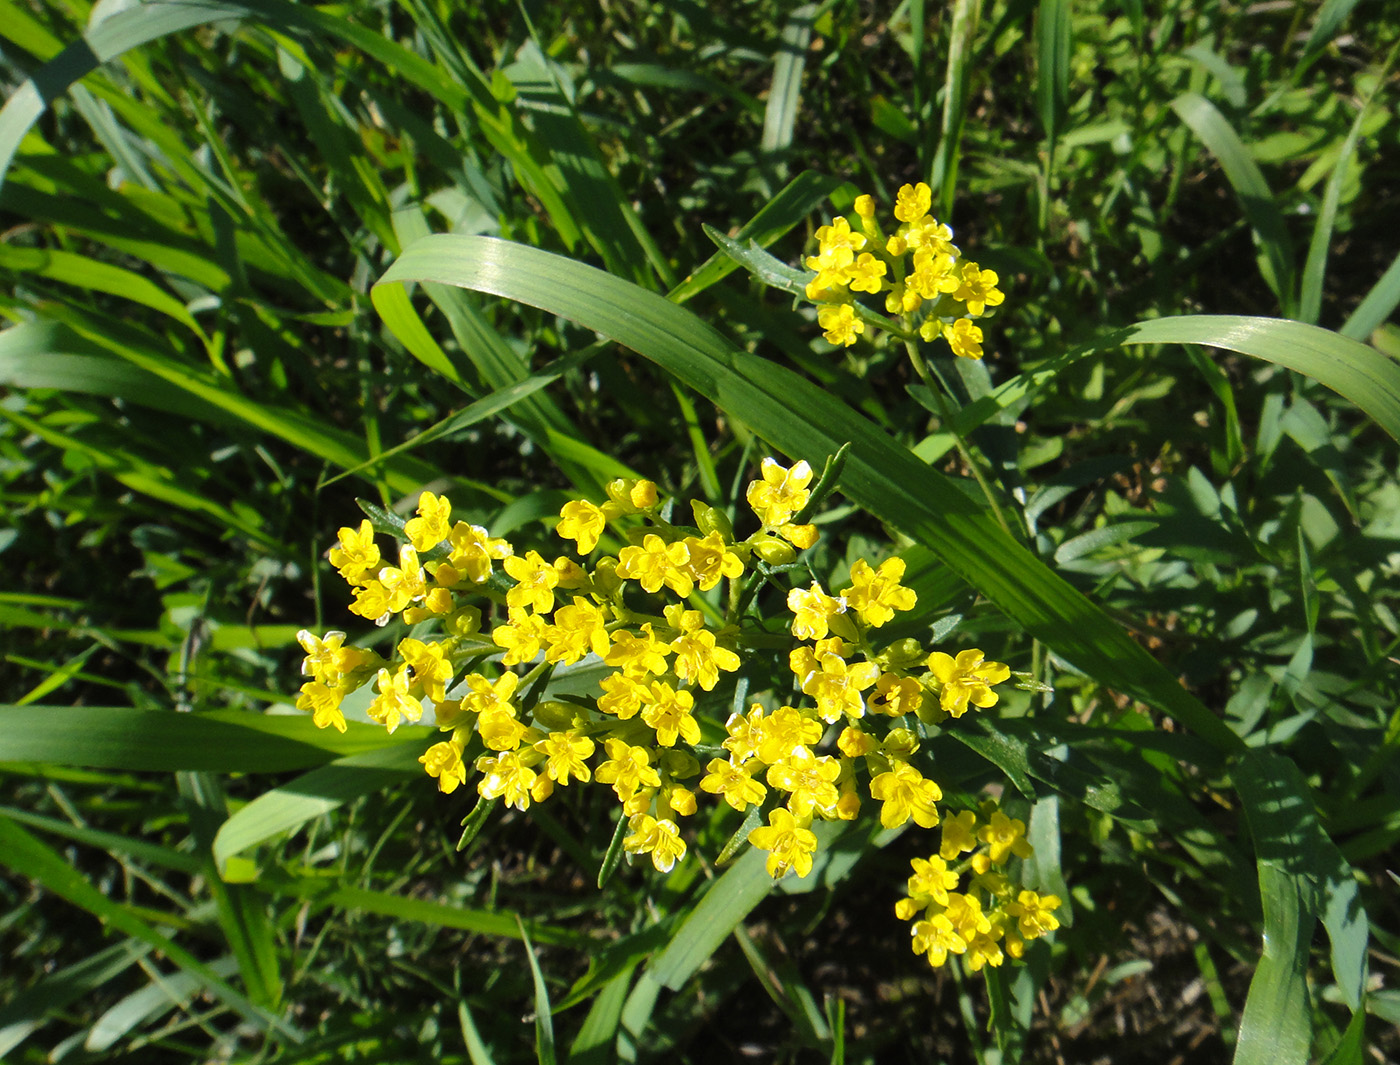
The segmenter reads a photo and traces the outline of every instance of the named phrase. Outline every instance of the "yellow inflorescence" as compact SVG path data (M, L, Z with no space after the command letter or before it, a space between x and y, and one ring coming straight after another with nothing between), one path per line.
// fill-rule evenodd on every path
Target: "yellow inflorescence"
M926 341L943 338L956 356L980 360L983 355L983 333L975 321L1004 301L997 274L962 258L950 228L929 215L932 197L928 184L902 186L893 212L896 225L888 235L876 220L873 199L861 195L854 204L860 228L854 231L847 219L838 217L817 230L818 252L804 261L814 275L806 287L806 296L818 304L818 321L828 343L851 346L867 328L855 302L855 294L885 294L884 309L899 318L908 334L915 332Z
M942 790L920 769L918 723L936 724L999 701L994 686L1009 679L1009 669L971 648L952 656L903 640L879 649L875 631L917 603L899 558L853 564L848 587L832 594L814 581L787 594L791 694L730 715L721 732L701 711L709 693L748 659L773 652L774 634L739 625L753 586L817 541L816 526L795 523L811 499L812 468L766 460L745 496L761 527L737 540L726 514L695 502L693 527L665 521L654 483L614 481L603 504L580 500L564 504L555 532L576 546L577 558L523 553L479 527L452 520L449 500L424 492L393 565L383 565L369 521L342 530L329 559L354 590L353 611L376 623L436 621L436 638L403 638L390 658L344 645L345 633L299 634L307 679L297 703L322 727L347 728L340 706L347 694L373 681L369 716L390 731L431 711L443 736L419 760L446 794L474 780L478 794L524 810L577 781L611 788L629 821L622 849L668 872L687 852L681 827L703 793L740 811L763 809L768 822L747 834L774 876L809 873L818 845L813 820L853 820L869 797L884 827L943 825L944 858L978 850L964 865L975 872L966 892L957 894L958 872L947 869L944 889L911 886L900 916L915 917L915 948L936 961L966 951L973 966L1000 963L999 942L1015 957L1021 941L1054 928L1056 899L1013 890L998 869L1009 855L1025 857L1024 827L1000 814L941 816ZM591 654L608 669L590 697L540 701L536 681ZM727 582L723 618L692 608L687 598ZM627 546L589 562L610 525ZM918 222L918 199L901 208Z
M1009 857L1029 858L1032 854L1023 822L1008 817L989 802L978 812L964 811L943 821L940 853L912 861L913 875L907 880L907 896L896 904L896 916L910 921L914 952L925 955L933 967L944 965L949 954L962 955L971 971L1002 965L1007 957L1019 960L1027 943L1060 927L1054 912L1061 904L1059 897L1017 888L1004 870Z

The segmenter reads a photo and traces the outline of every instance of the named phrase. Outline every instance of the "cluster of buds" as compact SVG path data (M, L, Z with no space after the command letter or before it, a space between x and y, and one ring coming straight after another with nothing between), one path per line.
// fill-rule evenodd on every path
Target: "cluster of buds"
M931 189L923 183L900 188L894 210L897 227L888 236L877 222L873 198L863 194L854 202L859 228L854 230L847 219L839 216L817 230L818 253L805 259L805 265L816 274L806 286L806 296L819 305L818 320L829 343L850 347L865 330L867 320L881 321L876 315L855 303L855 293L885 294L884 309L901 321L900 331L931 341L942 336L957 357L981 359L983 335L975 321L1004 301L997 274L961 257L950 228L930 215Z
M917 602L899 558L852 564L847 587L831 595L816 581L786 590L786 613L774 620L761 615L761 586L778 581L819 535L805 519L826 489L804 460L788 468L768 458L745 496L759 527L741 541L727 513L693 501L693 524L679 524L651 481L614 481L601 505L581 498L564 504L554 531L574 549L551 560L451 517L450 501L425 491L414 516L401 526L397 566L383 566L371 521L341 531L329 560L355 591L351 611L382 626L395 616L420 629L399 640L390 658L345 645L343 632L299 633L307 679L297 703L322 727L347 728L341 706L346 695L373 680L376 691L366 713L390 731L431 711L443 738L419 758L444 794L473 781L482 800L501 800L522 812L569 785L595 783L610 787L622 809L622 851L667 873L687 852L684 824L705 794L749 817L743 839L766 852L769 875L808 875L818 845L813 820L854 820L868 797L884 827L939 825L942 793L919 749L928 729L999 701L994 687L1010 679L1010 670L973 647L951 655L907 639L881 644L877 630ZM749 662L770 661L775 648L787 655L791 681L720 721L733 701L719 686ZM550 698L552 674L587 658L608 668L590 692Z

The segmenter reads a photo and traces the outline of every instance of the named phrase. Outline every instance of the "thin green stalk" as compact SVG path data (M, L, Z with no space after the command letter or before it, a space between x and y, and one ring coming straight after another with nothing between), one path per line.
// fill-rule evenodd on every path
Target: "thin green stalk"
M905 345L912 363L922 382L929 390L938 406L942 427L952 435L957 449L980 487L996 520L1008 535L1014 535L982 466L974 456L963 434L957 429L953 415L944 396L942 383L936 380L915 344L907 339Z

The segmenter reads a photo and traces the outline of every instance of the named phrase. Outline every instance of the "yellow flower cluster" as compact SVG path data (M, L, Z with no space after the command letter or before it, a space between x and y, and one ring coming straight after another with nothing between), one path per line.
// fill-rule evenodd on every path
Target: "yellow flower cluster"
M913 951L926 955L932 967L943 966L950 954L962 955L971 971L1002 965L1006 957L1020 959L1028 942L1060 927L1054 912L1062 903L1058 896L1017 889L1004 870L1010 857L1029 858L1033 852L1025 837L1025 823L1007 816L990 801L979 811L967 810L943 820L940 853L912 861L913 874L907 881L908 895L895 905L897 917L911 921Z
M983 334L975 320L1004 301L997 274L961 257L950 228L929 215L933 195L928 185L921 183L900 188L893 213L897 226L887 235L876 219L873 198L860 195L854 205L860 228L854 231L847 219L839 216L817 230L818 252L804 262L816 274L806 286L806 296L818 304L818 320L829 343L850 347L865 330L865 321L857 312L854 293L885 294L884 308L927 341L943 336L956 356L981 359Z
M445 794L474 780L479 795L524 810L574 782L610 786L628 822L622 850L668 872L687 850L681 827L703 794L768 820L747 833L747 841L766 852L769 875L808 874L817 848L813 820L853 820L868 795L884 827L939 825L941 789L921 768L919 728L994 705L1010 670L971 648L950 656L905 639L882 647L873 641L878 629L916 606L916 592L902 584L904 561L854 562L846 587L831 595L816 581L787 593L791 690L731 715L722 730L703 707L730 702L709 694L749 659L772 652L776 634L755 616L754 593L818 539L803 513L812 508L812 468L804 461L787 468L770 457L745 493L759 528L740 541L726 513L692 502L693 525L678 524L650 481L615 481L601 504L579 499L564 504L555 531L577 550L550 560L451 517L450 501L425 491L403 531L396 565L383 565L370 521L342 530L328 558L354 590L353 612L376 622L433 623L399 640L391 657L344 646L345 633L299 633L307 678L297 702L322 727L347 728L341 706L346 694L374 681L368 716L390 731L431 711L443 738L419 758ZM588 657L607 667L593 691L561 701L541 698L551 671ZM611 526L616 554L599 552Z

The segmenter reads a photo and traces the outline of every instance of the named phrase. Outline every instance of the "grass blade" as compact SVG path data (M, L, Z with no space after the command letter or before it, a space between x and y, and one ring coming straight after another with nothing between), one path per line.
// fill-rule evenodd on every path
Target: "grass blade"
M1198 344L1250 355L1308 375L1348 399L1375 420L1391 436L1400 442L1400 367L1373 348L1333 332L1299 322L1240 316L1181 316L1135 323L1124 339L1123 343L1175 343Z
M111 708L0 705L0 762L43 762L59 765L153 771L206 770L221 772L281 772L318 766L338 757L403 743L379 727L350 722L346 733L317 728L308 716L257 715L239 711L188 713ZM426 735L429 730L406 725L404 729Z
M1210 101L1195 93L1187 93L1172 101L1171 107L1219 162L1229 183L1238 197L1259 248L1258 264L1263 278L1275 294L1285 317L1296 317L1295 280L1295 253L1282 213L1272 192L1248 149L1228 121Z

